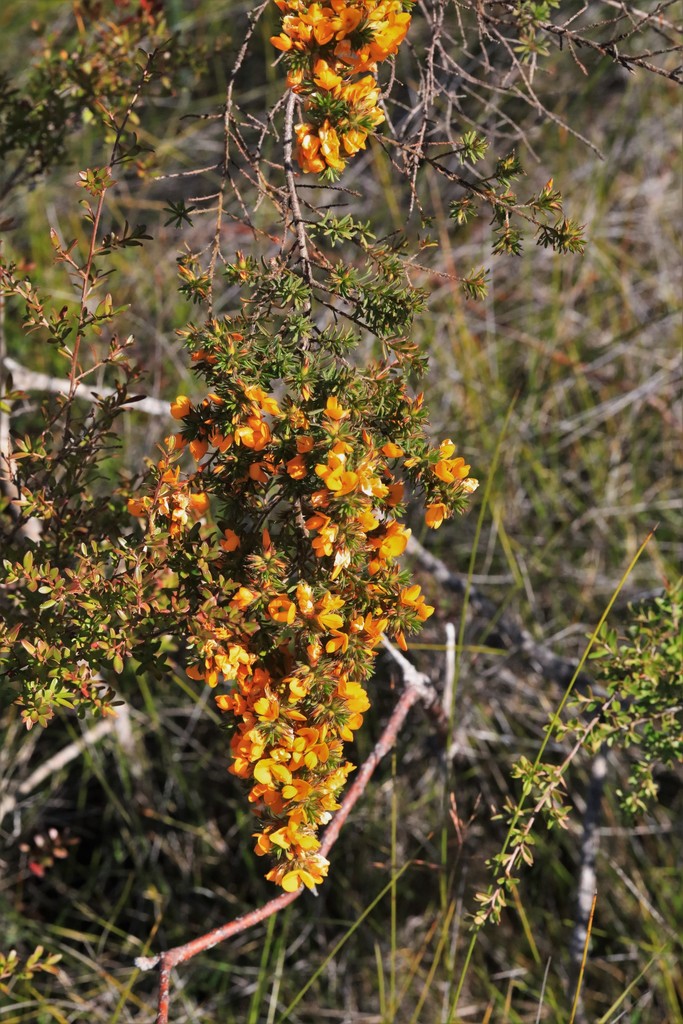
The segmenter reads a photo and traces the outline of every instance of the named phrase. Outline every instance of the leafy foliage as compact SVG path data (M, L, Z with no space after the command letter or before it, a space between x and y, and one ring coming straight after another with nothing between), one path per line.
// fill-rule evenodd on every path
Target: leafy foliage
M629 607L630 621L623 636L614 628L604 628L598 649L590 654L596 674L596 691L604 688L605 696L588 695L579 702L582 715L592 717L599 714L599 721L590 737L590 748L596 750L603 745L608 749L616 747L631 754L631 768L626 787L617 791L622 808L632 817L647 810L657 796L656 773L664 767L683 763L683 581L679 579L661 595ZM578 735L580 722L574 719L565 726L570 735Z

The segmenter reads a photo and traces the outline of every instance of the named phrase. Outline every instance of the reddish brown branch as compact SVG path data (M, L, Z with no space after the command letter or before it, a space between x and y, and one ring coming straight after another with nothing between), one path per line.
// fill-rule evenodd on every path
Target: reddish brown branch
M139 957L135 962L138 969L147 970L159 966L159 988L156 1024L168 1024L170 997L170 974L173 967L264 921L296 900L304 892L301 888L293 893L283 893L259 908L188 942L153 957ZM338 838L342 828L356 803L362 795L377 765L393 746L412 706L423 697L424 678L405 659L401 659L412 672L404 670L407 685L374 749L359 771L334 818L325 833L320 850L323 857L327 855Z
M326 856L336 841L353 807L363 793L376 767L382 759L392 748L411 708L421 697L420 690L409 685L404 691L374 749L362 766L354 782L349 789L343 802L325 833L321 846L321 855Z

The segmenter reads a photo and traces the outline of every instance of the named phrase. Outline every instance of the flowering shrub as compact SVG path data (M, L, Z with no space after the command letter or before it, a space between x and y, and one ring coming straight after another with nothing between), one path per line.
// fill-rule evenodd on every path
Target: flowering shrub
M361 338L341 335L331 327L306 335L266 330L263 305L272 303L272 278L238 255L227 276L246 287L242 316L190 326L183 332L195 366L211 390L198 405L179 395L170 410L182 429L167 439L155 495L129 501L130 512L147 518L149 537L168 534L172 563L182 575L193 556L184 533L213 500L221 532L205 561L204 575L214 584L193 610L190 623L191 677L223 688L215 702L234 722L231 772L250 782L249 798L260 820L255 852L274 855L275 865L266 876L290 891L321 882L329 865L319 853L318 827L329 820L352 766L344 757L343 746L360 726L369 702L365 687L384 630L406 649L405 632L416 628L434 611L397 563L411 533L402 524L406 483L427 496L426 524L436 529L477 485L449 439L434 451L425 443L422 395L411 397L406 376L415 366L414 348L393 336L393 328L379 331L384 353L365 367L348 362ZM332 7L276 0L283 14L282 33L270 41L289 56L288 86L304 96L308 122L296 126L298 162L304 171L339 173L383 117L376 104L380 92L372 74L378 62L395 53L411 19L396 0L350 4L332 0ZM292 297L281 306L311 310L312 288L288 271ZM335 292L349 297L349 268L337 267ZM195 470L181 477L178 459L187 447ZM388 289L375 309L384 316L393 297Z
M395 53L409 26L410 13L395 1L332 2L330 6L281 1L282 33L273 40L288 61L289 111L302 102L307 120L285 135L286 194L282 250L266 260L238 252L223 266L226 287L242 291L238 313L217 317L212 310L215 265L187 250L178 260L181 290L206 313L179 331L206 392L199 402L180 394L169 409L178 429L167 438L148 483L98 496L96 480L114 420L130 399L126 344L114 338L107 356L86 362L102 331L119 315L110 296L91 301L105 277L98 266L115 249L141 244L147 236L142 225L100 236L106 198L126 164L140 166L131 123L133 103L106 111L103 121L114 146L107 164L80 173L88 237L83 261L52 232L55 257L79 283L80 299L54 310L18 264L6 260L0 269L3 292L24 304L26 330L40 331L69 363L69 382L60 429L45 429L37 439L13 437L2 480L11 523L2 590L6 621L0 629L3 684L17 683L25 726L47 725L59 707L114 714L115 692L109 682L134 656L145 670L162 673L169 639L181 648L190 678L216 688L215 702L231 726L232 772L249 783L249 799L257 816L256 852L273 858L268 877L289 891L321 882L328 868L319 851L318 828L329 820L352 767L343 752L370 706L366 686L384 632L401 646L433 611L400 563L410 532L403 523L409 500L424 499L426 524L433 529L464 506L476 484L450 438L433 448L427 439L424 397L413 389L426 361L408 335L426 296L411 283L400 244L377 243L368 226L327 209L303 226L289 157L295 144L301 168L331 178L381 121L376 65ZM83 380L102 371L118 373L116 390L83 422L73 406ZM116 80L117 95L137 94L158 73L159 57L152 49L145 65L125 67L133 81ZM38 543L22 555L15 547L31 526ZM121 529L124 507L141 525Z
M124 481L103 493L99 472L136 375L127 358L132 339L121 340L112 326L120 315L110 295L98 296L111 270L103 269L110 254L147 240L144 224L103 231L107 195L127 169L144 174L151 158L141 161L136 104L153 82L168 83L170 45L155 6L124 23L132 39L147 39L147 60L120 61L117 24L96 24L102 58L98 104L74 88L75 102L85 103L112 149L104 165L79 172L86 232L68 245L51 231L55 259L77 285L75 297L52 306L18 260L0 262L2 294L24 308L24 330L38 333L66 365L68 380L58 413L46 408L43 428L3 443L0 477L4 518L0 683L20 705L26 728L47 725L59 707L104 715L115 713L115 681L134 657L144 671L163 676L170 650L181 650L190 677L216 688L216 702L232 727L232 772L249 783L249 797L259 821L255 849L275 859L269 877L289 891L319 882L327 870L317 839L351 770L342 748L360 726L369 702L365 688L384 632L401 646L433 611L399 561L408 541L407 502L423 500L426 526L435 529L464 506L476 483L450 438L430 446L422 394L415 390L426 360L409 335L427 296L412 283L413 262L400 235L378 242L369 225L327 203L322 210L301 201L292 163L330 183L383 120L377 66L395 56L410 26L410 4L391 0L330 0L329 5L280 0L281 32L271 40L288 66L282 161L273 183L248 160L243 170L280 215L281 231L248 254L220 252L220 224L230 165L224 162L214 246L195 254L188 246L178 259L180 291L205 314L179 331L205 389L199 402L180 394L170 407L178 429L168 437L147 484ZM522 169L511 155L451 207L456 224L474 215L474 201L490 205L502 251L520 246L513 215L533 223L540 243L566 250L579 245L580 229L562 217L561 197L551 183L522 205L509 188ZM447 159L474 164L485 158L486 144L476 133L466 133ZM77 412L76 399L104 374L115 383L84 418ZM234 131L227 115L225 147L246 153L243 137L249 117ZM238 311L217 316L213 308L221 280ZM30 151L43 144L41 124L10 143ZM483 292L483 270L459 281L471 296ZM191 222L183 199L170 203L171 221ZM83 40L64 72L79 82ZM446 165L432 163L448 182L463 183ZM53 77L58 72L51 47L45 53ZM109 349L102 352L102 330L111 330ZM409 169L421 155L405 148ZM8 410L18 396L7 390Z
M384 631L406 649L405 633L417 628L434 611L398 562L411 532L402 524L407 487L426 498L426 524L434 529L463 504L477 482L449 439L432 449L425 440L423 397L410 395L408 375L420 369L416 348L395 332L408 326L422 298L407 287L405 312L390 316L406 274L397 259L377 249L375 292L358 289L356 308L381 342L381 354L363 365L359 335L314 327L311 316L316 288L284 265L280 287L290 294L273 295L273 276L239 254L226 274L244 289L242 314L187 327L183 332L193 363L210 390L198 404L181 394L170 407L181 429L167 439L154 494L129 500L129 512L146 520L146 540L168 544L168 561L181 581L195 574L196 553L190 539L193 522L212 506L220 532L208 542L201 569L206 584L194 597L188 617L189 675L219 689L215 703L233 722L231 771L250 783L249 799L260 821L255 852L276 858L268 877L289 891L321 882L328 864L319 854L318 829L338 806L337 797L353 767L344 757L343 745L361 725L370 701L364 688ZM272 42L297 58L288 75L289 86L305 96L308 110L337 110L336 118L297 126L299 162L305 171L343 170L339 139L351 156L372 126L357 112L379 94L371 74L354 83L351 77L394 52L411 20L398 3L332 4L331 8L282 1L283 33ZM353 301L353 269L339 264L329 274L329 292ZM181 474L180 461L188 450L193 469ZM292 329L297 310L306 309L306 322ZM185 264L185 280L192 286L193 270ZM292 313L274 321L276 307Z

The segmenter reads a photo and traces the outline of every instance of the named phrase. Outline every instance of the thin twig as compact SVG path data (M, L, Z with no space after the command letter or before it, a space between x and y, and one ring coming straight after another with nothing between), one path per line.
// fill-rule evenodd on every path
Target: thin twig
M580 977L587 950L589 934L589 925L594 907L594 895L597 889L596 880L596 862L599 845L599 828L602 798L608 766L605 749L601 749L593 760L583 822L583 834L581 844L581 862L577 894L576 919L570 945L570 987L577 993L576 1016L577 1024L584 1024L586 1018L580 998Z
M303 277L310 288L313 284L311 266L304 221L301 210L294 173L293 162L293 125L296 94L291 90L286 101L283 144L285 177L287 190ZM309 301L305 310L307 316L311 309Z
M442 701L445 715L450 722L453 707L453 698L454 682L456 670L456 631L455 626L451 621L445 624L446 643L443 696Z
M589 944L597 900L597 889L593 894L591 903L582 955L574 997L569 1024L578 1024L582 1020L586 1020L581 1008L581 988L587 960Z
M12 376L13 389L20 391L37 392L68 395L71 383L69 379L53 377L44 373L28 369L9 356L0 363ZM170 417L169 402L147 396L140 399L132 395L123 405L134 404L136 410L155 417ZM115 396L119 393L116 388L106 387L93 388L79 382L72 393L71 397L80 398L91 403L106 398Z

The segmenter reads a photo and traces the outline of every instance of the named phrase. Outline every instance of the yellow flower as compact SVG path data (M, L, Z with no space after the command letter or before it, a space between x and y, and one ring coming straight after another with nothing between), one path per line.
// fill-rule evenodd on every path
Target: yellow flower
M273 869L266 877L271 880L278 880L283 889L287 892L295 892L303 885L312 890L322 882L328 871L328 862L318 856L314 863L312 859L306 862L306 867L298 867L283 874L281 879L276 877L282 872L281 868Z
M253 774L255 779L265 785L272 786L277 783L291 783L292 779L291 773L287 767L271 758L266 758L258 761L254 767Z
M344 409L337 397L333 395L328 398L325 407L325 413L327 417L335 421L339 421L350 416L350 412Z

